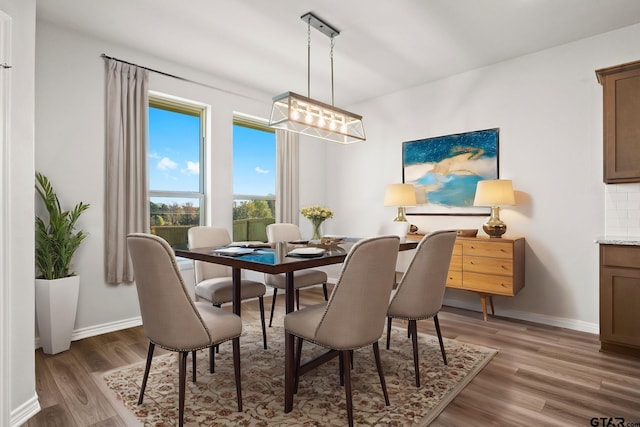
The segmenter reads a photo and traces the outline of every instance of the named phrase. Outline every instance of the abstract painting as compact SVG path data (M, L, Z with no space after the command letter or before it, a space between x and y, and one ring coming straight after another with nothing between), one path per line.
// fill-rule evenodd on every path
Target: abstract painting
M479 180L498 179L498 157L499 129L495 128L403 142L403 182L414 184L419 206L406 208L406 213L416 215L485 215L491 212L489 208L473 206L476 185Z

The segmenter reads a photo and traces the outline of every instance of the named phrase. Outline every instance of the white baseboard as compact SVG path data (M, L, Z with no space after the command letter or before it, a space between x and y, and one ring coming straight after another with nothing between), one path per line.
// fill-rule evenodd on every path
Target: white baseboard
M71 340L74 341L94 336L142 325L142 321L140 316L138 316L133 318L107 323L79 329L73 331ZM36 336L35 343L35 347L36 349L41 347L40 342L40 338Z
M599 324L595 324L578 320L558 317L516 310L500 309L499 313L500 317L505 317L537 323L552 326L564 328L588 333L599 334ZM444 303L448 306L475 311L480 311L478 303L470 303L467 301L451 298L446 298Z
M34 396L18 407L11 411L10 418L10 427L17 427L22 425L26 423L27 421L41 410L39 403L37 393Z

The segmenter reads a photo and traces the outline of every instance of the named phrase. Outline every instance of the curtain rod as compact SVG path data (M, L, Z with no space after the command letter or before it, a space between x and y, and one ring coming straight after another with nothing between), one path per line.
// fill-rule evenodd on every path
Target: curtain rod
M149 71L155 73L187 82L210 88L212 89L248 99L258 101L262 101L257 98L224 89L204 83L196 81L172 74L161 71L148 67L137 64L117 58L102 53L100 56L105 59L110 59L119 62L138 67Z

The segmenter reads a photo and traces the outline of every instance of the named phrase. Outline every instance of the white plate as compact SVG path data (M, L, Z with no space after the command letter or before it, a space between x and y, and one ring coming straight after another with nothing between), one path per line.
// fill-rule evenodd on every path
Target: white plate
M298 255L316 255L321 254L325 252L325 249L316 247L306 247L302 248L297 248L290 251L289 254Z
M211 252L227 255L233 256L237 256L247 254L254 252L254 248L232 247L225 247L221 248L218 248Z

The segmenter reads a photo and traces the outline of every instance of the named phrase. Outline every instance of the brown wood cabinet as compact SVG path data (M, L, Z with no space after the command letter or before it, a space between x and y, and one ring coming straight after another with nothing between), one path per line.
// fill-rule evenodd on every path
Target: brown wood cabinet
M637 311L640 306L640 246L632 246L600 244L600 330L601 350L610 352L621 353L640 357L640 316Z
M460 289L478 293L480 297L484 319L487 320L487 299L490 305L492 314L495 314L492 297L495 295L514 296L524 287L525 265L525 238L511 238L457 237L454 247L447 280L447 287Z
M595 70L599 82L603 87L603 133L604 158L603 179L605 183L619 183L640 182L640 119L640 61Z

